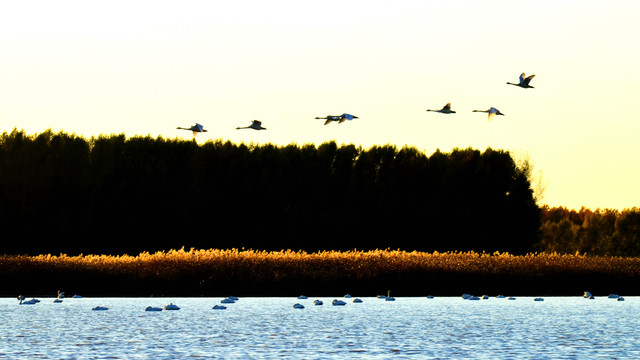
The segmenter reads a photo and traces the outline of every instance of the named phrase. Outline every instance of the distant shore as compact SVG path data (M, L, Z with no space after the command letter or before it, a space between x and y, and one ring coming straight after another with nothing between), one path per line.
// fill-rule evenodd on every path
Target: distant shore
M308 253L291 251L272 252L251 250L197 250L143 253L136 256L81 255L0 256L0 273L6 281L0 296L54 297L60 289L70 296L74 294L99 297L147 297L152 296L215 297L232 295L241 296L340 296L347 294L364 297L390 293L395 296L459 296L464 293L479 295L534 296L576 296L588 291L597 296L605 296L612 293L629 296L640 295L640 259L619 257L592 257L584 255L548 254L544 253L519 256L503 253L452 252L442 253L409 252L388 250Z

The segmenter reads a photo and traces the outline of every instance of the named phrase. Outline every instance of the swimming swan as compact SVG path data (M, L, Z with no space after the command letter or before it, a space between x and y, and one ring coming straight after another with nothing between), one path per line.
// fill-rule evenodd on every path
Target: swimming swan
M178 306L171 303L169 304L164 306L164 310L179 310L180 308Z
M386 298L385 296L385 301L395 301L395 298L390 296L390 291L389 289Z
M19 295L17 299L19 300L19 305L33 305L39 302L39 300L33 299L29 300L25 300L25 298L23 295Z

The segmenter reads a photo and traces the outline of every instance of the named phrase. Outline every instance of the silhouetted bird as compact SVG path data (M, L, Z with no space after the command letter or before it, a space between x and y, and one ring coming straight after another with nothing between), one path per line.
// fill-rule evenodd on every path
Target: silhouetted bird
M265 130L267 129L261 126L262 122L258 120L252 120L252 124L248 126L244 127L238 127L235 129L248 129L261 130Z
M456 113L456 111L451 110L451 103L447 103L442 109L438 110L427 109L426 111L438 112L447 114Z
M508 82L505 84L509 84L517 86L524 88L534 88L534 87L529 85L530 82L535 75L531 75L527 77L524 76L526 76L524 72L520 75L519 79L519 83L514 83Z
M506 115L502 113L497 109L493 107L492 107L487 110L473 110L473 112L484 112L488 113L488 119L489 121L492 120L495 115L504 115L502 116Z
M196 123L196 124L192 126L189 128L177 127L177 129L189 130L193 132L193 136L195 137L199 132L206 132L209 130L205 130L201 124Z
M341 123L347 120L357 119L359 117L347 113L343 113L343 114L337 116L335 115L329 115L325 117L317 117L314 119L326 119L326 120L324 124L325 126L333 121L337 121L339 123Z

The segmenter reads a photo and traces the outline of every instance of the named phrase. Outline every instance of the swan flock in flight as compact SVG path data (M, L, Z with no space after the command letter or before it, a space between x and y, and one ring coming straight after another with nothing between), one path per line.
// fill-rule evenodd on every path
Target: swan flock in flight
M320 119L325 120L324 125L327 125L333 122L340 124L346 121L350 121L354 119L358 119L358 116L347 113L343 113L340 115L329 115L321 117L315 117L315 119ZM531 80L535 77L535 74L527 76L523 71L519 77L519 83L506 82L506 84L517 86L525 89L534 87L530 85ZM505 114L501 112L495 107L491 106L486 110L472 110L472 112L484 112L488 114L488 120L490 121L497 115L505 116ZM198 133L207 132L201 124L197 123L190 127L176 127L179 129L192 131L194 138ZM440 109L427 109L428 112L436 112L446 114L455 114L457 111L452 110L450 101ZM258 120L252 120L252 124L244 127L236 127L236 129L266 130L266 128L262 126L262 122Z
M517 83L506 82L506 84L514 85L523 88L535 88L530 85L531 80L536 76L534 75L527 76L523 71L519 78L519 82ZM496 115L500 115L504 116L504 114L494 107L490 107L489 109L485 110L472 110L472 112L483 112L488 113L488 120L491 121ZM457 113L451 109L451 103L447 103L442 109L435 110L433 109L428 109L425 111L437 112L447 114Z

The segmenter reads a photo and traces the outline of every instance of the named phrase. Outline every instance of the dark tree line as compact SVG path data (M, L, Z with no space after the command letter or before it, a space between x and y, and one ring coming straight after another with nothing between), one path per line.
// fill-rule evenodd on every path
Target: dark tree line
M579 210L568 209L564 207L556 207L542 206L541 211L541 239L537 249L542 251L564 253L584 253L592 255L619 256L640 256L640 209L636 208L627 209L620 211L612 209L598 209L594 211L583 207Z
M375 146L368 149L329 142L318 145L248 145L219 140L198 144L192 141L148 137L102 136L87 139L73 135L48 131L34 135L15 130L0 137L0 221L2 228L0 252L29 254L52 253L94 253L117 254L180 248L247 248L271 250L287 249L302 250L394 249L432 251L460 250L530 252L539 238L540 210L535 203L527 174L517 166L509 153L501 150L454 149L450 153L436 152L429 156L411 147Z

